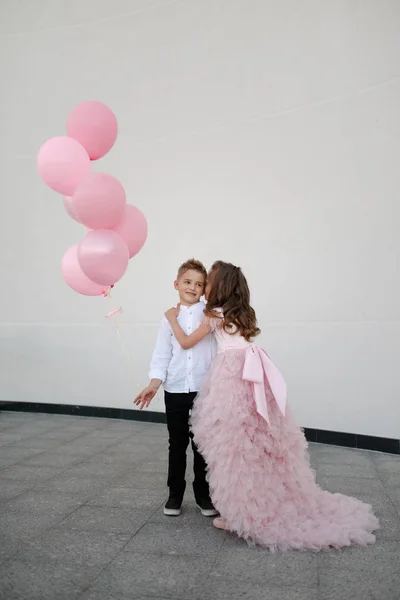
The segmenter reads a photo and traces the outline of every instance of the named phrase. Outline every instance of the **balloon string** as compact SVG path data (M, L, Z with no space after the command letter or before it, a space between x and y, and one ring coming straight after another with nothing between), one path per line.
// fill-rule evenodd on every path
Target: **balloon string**
M130 370L133 381L138 390L142 390L140 386L137 382L134 374L133 365L133 361L125 343L121 330L119 320L119 315L123 311L122 307L117 307L114 303L111 293L111 288L109 287L104 291L104 295L108 300L112 309L106 316L106 318L111 318L114 326L124 355L130 367Z

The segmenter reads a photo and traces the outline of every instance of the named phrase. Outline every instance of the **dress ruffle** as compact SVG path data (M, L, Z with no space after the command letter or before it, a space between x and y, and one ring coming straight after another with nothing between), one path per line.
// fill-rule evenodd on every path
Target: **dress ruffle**
M193 408L191 422L195 442L208 464L208 475L213 502L232 531L249 542L274 550L308 550L317 551L356 545L364 546L375 541L373 531L379 528L379 523L370 506L354 498L324 491L316 484L314 472L310 467L306 441L302 431L295 423L288 408L285 417L280 413L266 380L265 384L270 425L257 412L251 383L242 379L245 350L229 350L217 356Z

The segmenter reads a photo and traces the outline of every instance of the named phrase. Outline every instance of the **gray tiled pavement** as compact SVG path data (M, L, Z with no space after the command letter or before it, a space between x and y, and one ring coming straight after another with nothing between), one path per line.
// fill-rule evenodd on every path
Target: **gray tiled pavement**
M164 517L162 507L165 499L166 429L163 425L111 420L0 411L0 600L300 600L398 600L400 596L400 457L334 447L311 445L310 452L319 483L328 489L354 495L371 503L382 522L377 544L366 549L350 549L319 554L305 553L272 554L262 549L248 547L241 540L214 529L211 523L196 511L193 496L188 492L182 516L176 519Z

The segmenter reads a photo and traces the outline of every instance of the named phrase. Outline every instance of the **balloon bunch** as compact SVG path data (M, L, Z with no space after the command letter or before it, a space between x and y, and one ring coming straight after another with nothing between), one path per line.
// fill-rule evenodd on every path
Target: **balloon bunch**
M64 280L74 291L87 296L107 295L108 291L124 274L128 266L128 261L140 251L147 239L147 222L141 211L133 205L127 204L125 190L119 181L111 175L91 171L91 162L102 158L114 145L118 132L117 120L110 108L100 102L90 101L79 104L70 114L67 121L67 136L55 137L47 141L40 149L37 160L38 171L44 182L53 190L64 196L64 206L70 217L87 227L88 231L80 243L69 248L62 259L61 269Z

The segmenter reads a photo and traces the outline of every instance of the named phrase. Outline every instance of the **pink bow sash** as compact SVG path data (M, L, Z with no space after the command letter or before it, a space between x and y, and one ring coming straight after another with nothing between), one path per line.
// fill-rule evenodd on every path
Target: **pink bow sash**
M282 375L262 348L252 343L247 349L243 371L242 379L253 383L255 401L258 413L269 423L269 419L264 382L264 375L265 375L275 399L282 414L285 415L286 402L287 396L287 389L285 381Z

